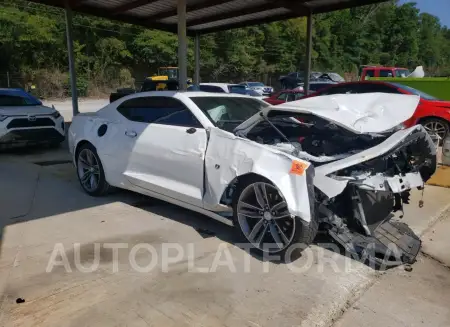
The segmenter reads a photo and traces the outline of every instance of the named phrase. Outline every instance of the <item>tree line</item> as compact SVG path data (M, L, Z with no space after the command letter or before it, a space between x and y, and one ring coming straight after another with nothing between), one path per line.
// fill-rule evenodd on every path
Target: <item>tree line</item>
M419 65L423 65L428 76L450 76L450 30L441 24L438 18L429 14L420 12L415 3L400 4L393 0L389 2L318 15L314 16L312 66L315 71L334 71L351 78L356 75L360 65L375 64L406 67L412 69ZM107 93L113 88L138 84L147 76L152 75L161 66L177 65L177 35L79 14L74 17L74 47L79 88L82 95L93 95ZM69 90L68 67L64 12L60 9L19 0L0 0L0 86L5 87L8 72L11 86L23 86L27 83L34 83L43 96L65 96ZM205 35L200 38L201 66L201 79L205 82L213 81L236 82L244 80L259 80L275 84L279 76L294 71L302 70L305 64L306 26L305 17ZM188 74L193 77L194 59L194 41L188 40Z

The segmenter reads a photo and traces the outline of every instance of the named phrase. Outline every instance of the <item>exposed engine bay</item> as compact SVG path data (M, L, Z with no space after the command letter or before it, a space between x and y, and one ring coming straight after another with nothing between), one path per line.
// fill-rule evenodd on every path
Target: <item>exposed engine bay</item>
M403 212L403 205L410 203L410 191L415 188L423 192L424 184L436 170L436 149L430 137L420 125L406 130L402 126L380 133L371 133L357 134L322 118L309 114L292 115L288 112L272 110L267 117L252 128L245 136L256 142L265 144L304 160L311 162L315 168L314 189L315 217L333 238L353 254L365 255L368 260L380 264L388 264L413 263L420 248L420 240L405 224L390 221L396 211ZM371 154L373 148L385 153L380 156Z
M253 128L247 135L248 138L259 143L271 145L283 151L293 154L297 152L296 156L310 160L315 163L315 165L343 158L376 145L384 141L392 132L384 134L356 134L346 130L339 126L322 118L307 114L294 115L281 111L271 111L267 120L260 123Z

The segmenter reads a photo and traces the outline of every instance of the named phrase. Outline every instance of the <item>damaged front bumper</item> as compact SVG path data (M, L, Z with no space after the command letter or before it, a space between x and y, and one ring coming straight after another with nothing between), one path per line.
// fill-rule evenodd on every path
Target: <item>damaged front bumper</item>
M404 223L390 221L395 211L403 211L403 204L409 204L410 190L415 188L423 189L425 183L436 170L436 147L422 126L415 126L409 129L397 132L383 142L376 146L344 159L328 164L316 168L314 185L327 197L319 206L320 220L330 225L329 234L349 251L353 256L364 257L371 262L381 265L397 265L403 263L413 263L420 249L421 241Z
M416 126L397 132L378 145L343 159L331 163L316 167L315 172L314 185L328 197L332 198L342 193L349 183L357 185L364 189L376 191L390 191L397 193L416 187L421 187L435 172L437 163L436 154L436 148L431 138L421 125ZM401 167L395 167L399 160L403 161Z

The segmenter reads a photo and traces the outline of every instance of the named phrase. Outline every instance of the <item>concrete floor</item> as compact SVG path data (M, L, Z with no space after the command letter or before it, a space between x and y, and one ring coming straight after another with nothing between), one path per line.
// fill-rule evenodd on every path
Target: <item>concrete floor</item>
M82 192L69 161L68 153L62 148L57 150L23 150L0 154L0 223L3 236L0 257L0 287L1 293L0 326L62 327L67 326L271 326L360 326L366 323L370 326L412 326L413 317L430 326L450 326L448 310L449 272L442 262L447 262L450 251L446 230L450 232L449 220L450 189L428 186L423 194L425 206L420 210L417 203L423 196L415 191L403 219L424 239L424 253L409 274L402 267L385 272L377 272L366 266L326 249L328 240L321 238L291 265L270 263L250 255L234 245L235 237L231 228L195 213L158 201L127 192L118 192L104 198L92 198ZM85 272L95 261L95 244L99 246L99 262L96 270ZM119 244L128 248L119 249L116 259L107 244ZM47 272L53 253L61 264ZM155 252L144 249L134 252L135 246L143 243L151 247ZM144 267L155 262L155 267L148 271L137 271L133 266ZM167 249L168 244L179 244L182 249ZM163 253L168 253L171 262L163 261ZM23 298L25 303L16 304L17 298ZM49 165L49 161L64 162L56 165Z

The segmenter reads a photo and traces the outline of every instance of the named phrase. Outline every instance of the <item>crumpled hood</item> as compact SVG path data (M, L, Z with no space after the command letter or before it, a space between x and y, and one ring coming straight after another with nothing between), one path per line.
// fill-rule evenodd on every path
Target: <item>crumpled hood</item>
M37 106L10 106L4 107L0 106L0 115L12 116L43 115L49 115L55 112L55 109L45 106L39 105Z
M414 113L420 101L420 97L412 95L377 93L368 93L364 94L346 94L319 96L299 100L265 108L261 111L266 117L271 110L311 114L323 118L357 134L372 133L379 133L390 130L409 119ZM235 131L245 135L249 131L258 123L264 119L259 112L238 126Z

